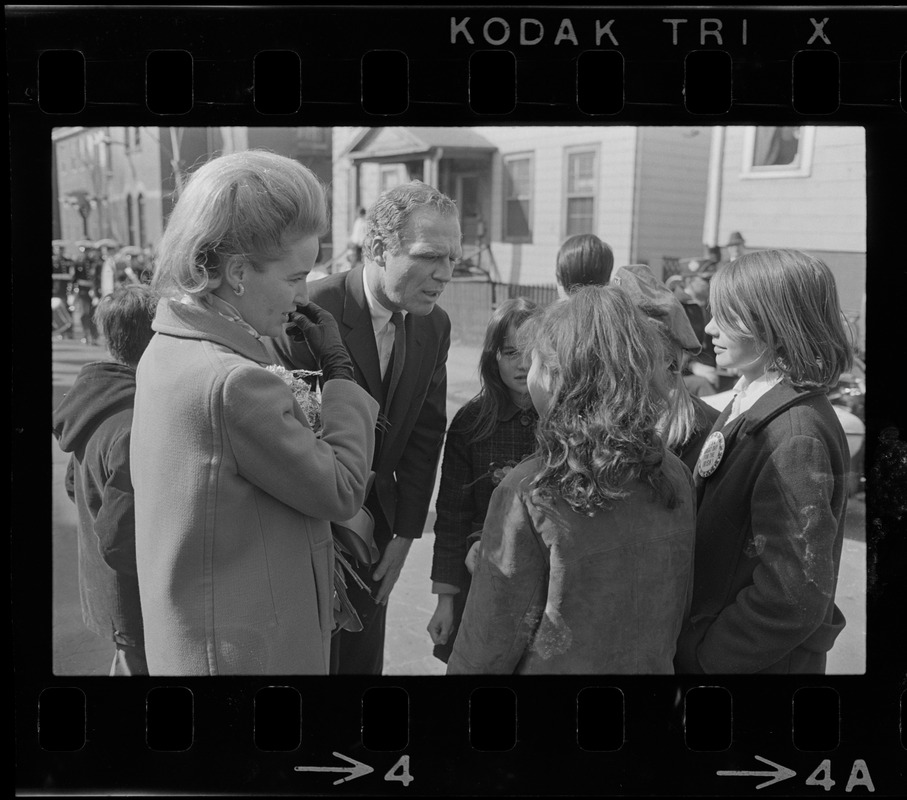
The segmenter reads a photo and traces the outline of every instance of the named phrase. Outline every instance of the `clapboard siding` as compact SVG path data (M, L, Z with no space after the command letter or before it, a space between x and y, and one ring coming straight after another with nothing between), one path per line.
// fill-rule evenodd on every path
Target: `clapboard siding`
M553 283L557 251L564 239L565 181L566 154L570 149L588 146L598 151L598 186L596 208L596 233L614 249L616 262L624 263L629 256L632 212L632 192L634 172L636 129L624 126L614 127L522 127L497 126L478 129L500 149L494 161L492 187L492 249L503 280L516 283L533 284ZM533 165L532 242L523 244L512 244L503 241L503 158L513 154L532 154Z
M648 263L659 273L663 256L687 257L701 255L703 248L702 233L706 199L711 128L676 127L656 128L640 128L640 178L638 207L636 261Z
M749 247L790 247L805 250L836 251L866 253L865 135L860 127L816 127L810 175L801 177L751 178L743 174L745 127L728 127L726 133L719 229L720 244L724 244L731 231L741 231Z

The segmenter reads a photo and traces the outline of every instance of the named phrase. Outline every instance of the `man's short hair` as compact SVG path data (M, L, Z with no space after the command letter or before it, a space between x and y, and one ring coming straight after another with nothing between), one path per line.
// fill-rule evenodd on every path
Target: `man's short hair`
M106 340L108 351L115 360L126 365L135 367L154 334L151 326L154 318L157 304L157 293L144 283L119 287L100 301L95 313L95 321Z
M452 199L435 188L421 181L415 180L395 187L381 194L367 213L367 232L363 248L367 256L373 257L372 244L375 238L379 237L392 252L398 252L401 243L400 235L414 212L423 208L429 208L442 215L451 215L458 216L458 208Z

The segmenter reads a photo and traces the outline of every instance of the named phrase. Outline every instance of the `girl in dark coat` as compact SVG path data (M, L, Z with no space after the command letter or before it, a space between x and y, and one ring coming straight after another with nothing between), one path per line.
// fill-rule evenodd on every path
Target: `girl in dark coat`
M714 316L706 329L714 338L717 366L741 372L733 400L716 421L695 467L698 501L693 600L690 617L679 640L676 664L679 673L825 673L826 655L845 623L834 599L843 539L847 493L848 451L845 435L826 394L852 360L832 273L821 261L792 249L749 253L726 265L711 281L711 306Z
M438 597L436 609L428 626L436 657L446 663L451 653L471 582L466 563L467 554L478 540L493 491L516 465L536 450L535 430L538 418L530 399L526 382L528 367L523 354L516 346L517 329L539 308L525 297L505 300L495 311L487 328L479 364L481 391L457 412L447 433L436 509L435 538L432 568L433 593Z

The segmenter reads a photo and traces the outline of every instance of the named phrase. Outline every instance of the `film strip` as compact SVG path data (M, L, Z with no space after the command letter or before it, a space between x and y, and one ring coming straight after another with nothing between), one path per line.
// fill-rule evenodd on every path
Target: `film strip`
M907 787L903 637L905 449L900 349L900 299L906 297L903 243L907 137L907 12L895 6L669 7L496 6L476 4L466 7L341 6L231 7L6 7L11 154L13 299L13 414L12 637L17 789L19 794L364 794L571 795L902 795ZM47 382L47 355L24 346L45 279L35 257L52 237L52 131L65 126L299 126L695 126L772 125L855 126L865 129L867 189L866 242L867 361L871 388L866 408L866 674L791 676L597 676L507 679L389 675L385 677L160 679L53 674L53 522L44 499L53 477L46 459L46 415L33 398Z

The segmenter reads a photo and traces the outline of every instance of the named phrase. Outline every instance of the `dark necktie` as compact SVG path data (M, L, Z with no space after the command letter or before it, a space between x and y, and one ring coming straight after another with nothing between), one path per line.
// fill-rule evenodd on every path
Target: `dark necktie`
M405 354L406 348L405 341L404 318L401 312L394 312L391 316L391 321L395 327L391 372L389 386L386 396L385 409L389 412L394 394L400 379L405 361Z

